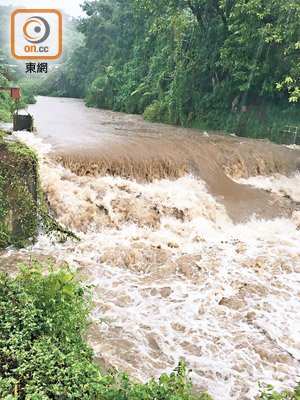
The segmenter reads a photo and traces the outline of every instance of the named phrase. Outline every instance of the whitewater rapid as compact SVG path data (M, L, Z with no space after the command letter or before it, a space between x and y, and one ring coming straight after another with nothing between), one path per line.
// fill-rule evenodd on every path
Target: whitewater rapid
M87 334L87 340L95 350L96 359L108 367L112 365L144 381L165 371L170 372L182 358L192 370L191 378L197 392L209 392L215 400L241 399L255 399L258 393L258 381L274 385L277 390L292 388L298 380L300 368L300 213L295 211L290 218L258 219L253 216L244 224L233 223L224 206L211 196L204 181L187 174L176 180L162 179L147 183L111 176L78 176L49 157L51 146L33 134L15 132L13 136L27 144L39 154L41 184L57 220L76 232L82 238L80 243L69 241L64 244L53 243L51 238L41 235L35 245L19 251L12 248L0 255L1 265L12 265L11 260L37 258L54 260L57 265L66 262L94 285L95 308L93 314L94 324ZM299 202L300 174L294 174L289 177L278 175L236 180L241 184L253 185ZM101 318L112 322L108 324L96 323Z

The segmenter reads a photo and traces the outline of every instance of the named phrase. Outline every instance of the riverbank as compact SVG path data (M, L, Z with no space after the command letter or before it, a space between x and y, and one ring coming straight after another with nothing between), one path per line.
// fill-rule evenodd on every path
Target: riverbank
M46 275L42 275L42 266L35 261L27 268L21 264L20 273L14 280L0 272L0 306L2 310L0 318L0 391L1 399L63 399L121 399L125 400L154 399L184 399L195 400L187 371L182 361L170 376L163 374L157 382L153 379L144 385L129 377L128 373L118 374L113 368L107 375L101 371L100 367L92 362L93 350L83 341L82 336L87 328L92 306L91 290L80 281L74 280L75 276L66 266L54 271L51 267ZM204 395L200 399L210 399Z
M0 248L4 248L12 244L19 246L23 246L30 241L34 241L37 234L37 228L39 224L37 200L38 196L37 191L37 186L38 162L36 154L25 145L19 142L3 140L3 133L0 138L0 235Z
M190 372L182 360L170 375L163 373L158 380L153 378L148 382L143 384L132 378L125 372L119 374L113 366L107 373L92 361L93 351L82 339L92 316L93 299L91 289L84 281L76 279L76 275L66 265L56 269L51 266L45 269L36 261L27 267L21 264L19 274L13 279L0 272L0 304L2 311L0 318L0 393L3 400L16 399L20 400L29 399L74 399L99 400L103 399L136 400L152 399L161 400L171 399L176 400L208 400L212 397L206 393L199 396L194 393L189 376ZM265 390L262 385L259 398L294 399L300 389L299 384L294 390L278 394L271 385ZM108 323L100 319L100 323Z
M50 215L50 210L40 186L38 170L39 168L37 154L26 145L13 136L6 136L2 130L0 133L0 248L5 248L11 245L18 247L24 247L35 242L38 234L38 226L45 233L54 236L55 240L64 241L69 237L78 240L77 236L69 230L56 222L54 218Z

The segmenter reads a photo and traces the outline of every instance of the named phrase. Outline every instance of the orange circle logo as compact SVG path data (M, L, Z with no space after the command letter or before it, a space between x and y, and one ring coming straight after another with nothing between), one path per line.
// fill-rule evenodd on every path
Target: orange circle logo
M26 40L31 43L38 44L43 42L49 37L50 31L50 27L48 22L44 18L37 16L33 16L27 20L23 27L23 33Z

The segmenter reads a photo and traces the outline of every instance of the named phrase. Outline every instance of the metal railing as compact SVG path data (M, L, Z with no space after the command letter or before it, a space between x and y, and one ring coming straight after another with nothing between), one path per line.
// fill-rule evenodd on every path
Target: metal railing
M293 144L296 144L297 140L299 136L298 135L300 132L300 126L294 126L286 125L284 130L281 132L283 132L283 136L289 136L293 140ZM283 140L283 137L282 138Z

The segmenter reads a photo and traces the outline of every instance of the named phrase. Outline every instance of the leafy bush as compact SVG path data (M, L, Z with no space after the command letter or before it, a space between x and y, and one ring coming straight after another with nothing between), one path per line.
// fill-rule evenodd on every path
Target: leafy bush
M143 117L147 120L151 122L162 122L164 119L164 115L166 111L166 109L164 105L157 100L156 100L146 108L143 114Z
M10 122L12 119L12 114L14 110L14 102L11 98L10 91L8 91L0 90L0 121L6 122ZM1 72L0 73L0 86L10 86L10 82L5 78Z
M276 391L274 391L274 387L271 385L267 385L267 386L266 390L261 391L260 396L260 398L270 400L280 400L284 399L293 400L300 400L300 381L296 387L295 387L293 392L287 390L281 393L279 393ZM261 387L261 384L258 385Z
M91 292L92 286L88 286L71 271L68 266L62 266L56 271L51 264L47 274L42 273L44 268L35 260L29 268L19 264L21 274L14 279L0 272L0 399L5 400L87 399L92 400L140 400L148 399L163 400L196 400L184 362L180 362L171 375L162 374L157 382L153 377L147 384L142 384L125 373L119 373L114 369L106 374L101 372L100 367L92 362L93 352L81 337L86 330L93 305ZM264 391L261 387L260 398L270 400L300 400L300 382L293 391L276 392L270 384ZM205 392L198 400L212 399Z
M152 379L145 385L131 378L127 373L117 374L116 369L104 375L98 366L92 362L93 352L83 340L82 335L86 329L93 304L91 298L91 288L83 284L67 266L63 266L57 271L51 266L48 275L42 274L42 267L36 261L32 266L27 268L23 265L19 265L22 274L13 279L0 272L0 397L4 400L20 399L33 400L62 399L108 399L133 400L146 399L195 400L184 363L182 361L171 375L162 374L158 381ZM204 394L199 398L208 400L210 395Z
M22 109L27 107L28 104L34 104L35 102L34 95L37 90L34 86L35 82L33 79L28 78L24 78L16 82L8 80L0 71L0 86L9 87L20 87L21 91L21 98L18 105L18 108ZM16 104L15 100L11 98L11 92L8 90L0 90L0 121L7 122L11 122L13 118L13 114L16 109Z

